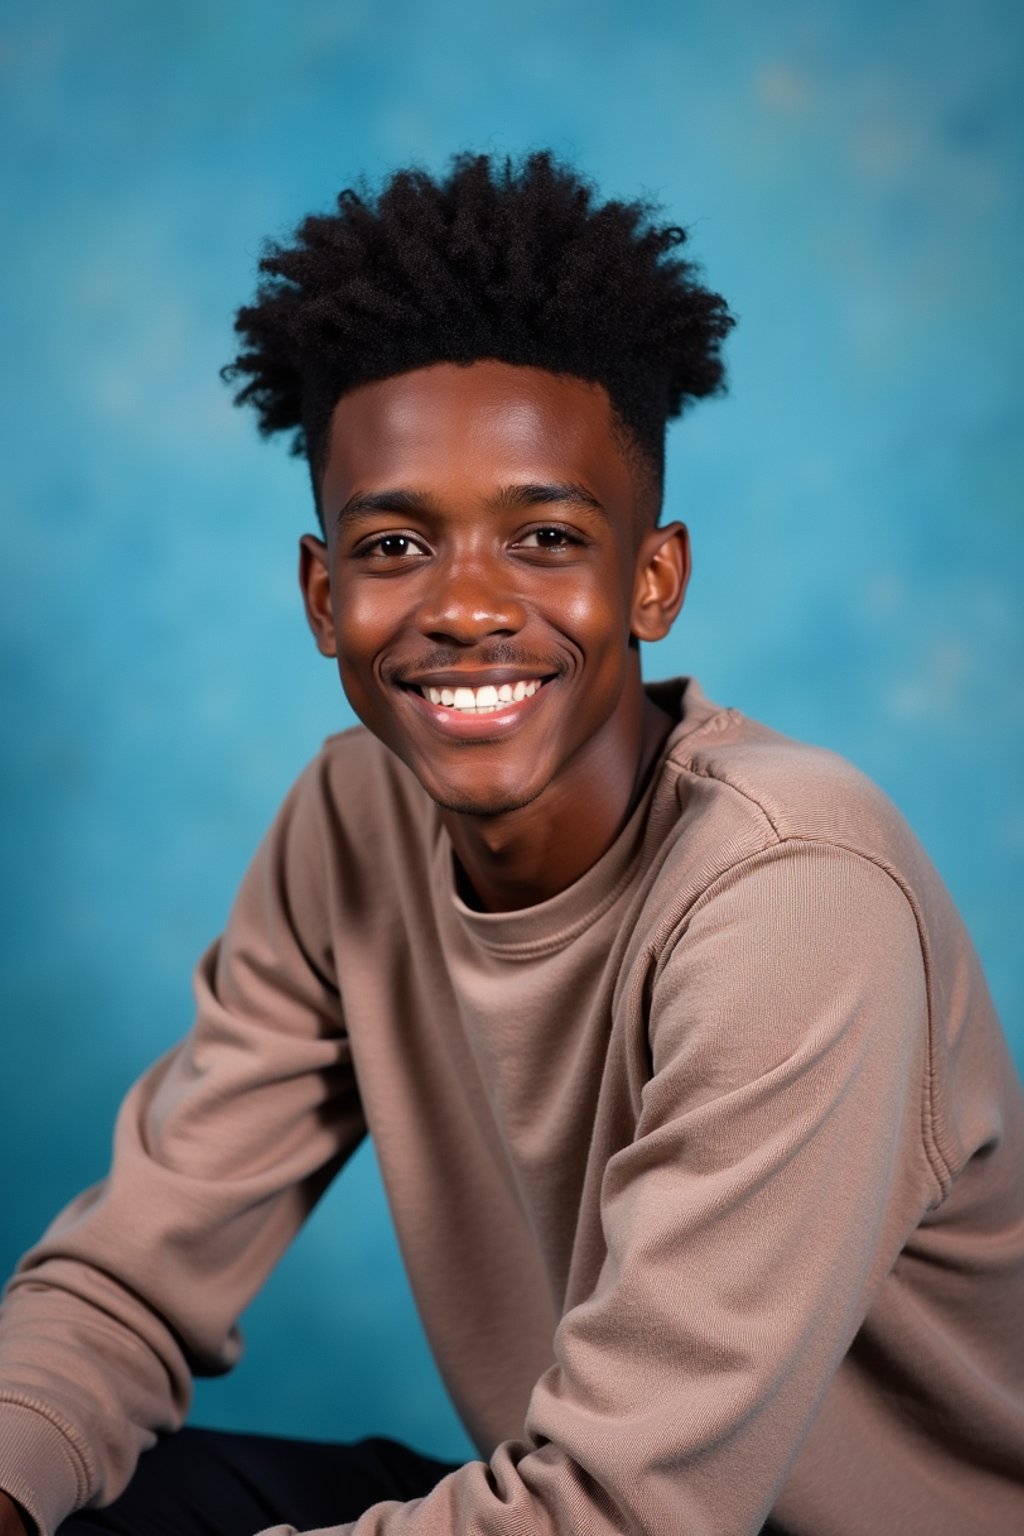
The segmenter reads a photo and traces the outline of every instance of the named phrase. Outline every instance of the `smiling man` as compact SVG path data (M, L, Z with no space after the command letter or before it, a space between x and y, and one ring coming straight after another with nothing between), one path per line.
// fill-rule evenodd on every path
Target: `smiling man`
M111 1176L58 1217L9 1286L0 1332L0 1528L87 1533L182 1536L326 1528L342 1536L1008 1536L1024 1528L1024 1113L1021 1092L970 943L935 872L890 803L849 765L710 703L691 679L644 685L638 643L666 635L683 601L691 563L685 527L659 521L665 422L719 385L728 312L641 204L600 203L575 174L541 153L516 166L465 156L441 179L401 172L375 197L350 194L265 257L258 301L238 315L244 349L230 372L267 432L290 430L309 459L322 536L302 538L299 574L310 625L363 725L330 740L293 788L247 874L223 937L199 963L194 1030L135 1086L121 1111ZM362 1135L372 1135L424 1328L480 1459L450 1468L383 1439L347 1447L182 1429L192 1373L225 1370L240 1352L235 1320Z

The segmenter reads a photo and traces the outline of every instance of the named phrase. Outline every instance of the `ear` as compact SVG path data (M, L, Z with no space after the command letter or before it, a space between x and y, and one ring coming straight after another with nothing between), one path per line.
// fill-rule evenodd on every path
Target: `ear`
M684 524L676 522L654 529L643 538L637 553L631 621L631 636L644 641L658 641L668 634L682 606L690 574L691 560L688 530Z
M330 589L330 571L328 549L324 542L312 535L306 534L300 539L299 562L299 578L308 622L320 653L333 658L337 653Z

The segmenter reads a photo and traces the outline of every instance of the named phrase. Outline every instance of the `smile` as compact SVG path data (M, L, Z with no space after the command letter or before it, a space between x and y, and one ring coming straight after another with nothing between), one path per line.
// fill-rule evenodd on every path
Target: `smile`
M492 713L509 704L516 703L533 696L542 686L543 680L537 678L498 685L487 684L477 688L424 686L416 690L432 704L463 713L474 715Z
M550 677L535 677L486 684L473 688L450 681L403 685L402 692L417 714L444 736L466 741L492 741L515 729L538 707L546 693L545 685L554 680Z

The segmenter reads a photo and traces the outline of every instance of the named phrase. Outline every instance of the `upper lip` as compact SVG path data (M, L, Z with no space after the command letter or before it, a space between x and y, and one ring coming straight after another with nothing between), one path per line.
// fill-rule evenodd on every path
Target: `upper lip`
M498 687L504 684L514 684L520 681L528 682L540 679L545 681L554 676L553 672L540 669L533 670L501 668L469 672L448 671L401 678L399 682L403 687L464 688L477 689L489 685Z

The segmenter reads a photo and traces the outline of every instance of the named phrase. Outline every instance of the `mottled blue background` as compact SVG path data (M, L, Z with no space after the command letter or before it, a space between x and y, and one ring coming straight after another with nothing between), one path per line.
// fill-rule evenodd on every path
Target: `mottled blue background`
M693 232L694 250L742 319L730 348L732 395L700 407L670 438L669 509L692 524L697 570L678 633L647 660L648 675L694 670L712 696L850 755L889 790L931 850L973 932L1021 1062L1022 1026L1022 474L1022 17L1012 0L628 3L624 0L391 0L313 0L285 5L179 0L173 5L56 0L0 6L0 137L4 159L2 599L4 915L0 1261L8 1268L57 1205L104 1170L112 1112L131 1077L188 1026L191 962L219 926L245 863L287 785L327 732L350 720L330 666L318 660L301 618L294 577L296 537L313 522L304 471L231 408L216 371L231 354L231 311L250 294L261 238L282 233L356 176L415 159L437 169L455 148L553 148L579 161L609 193L652 192ZM381 1204L371 1155L361 1152L247 1317L248 1356L231 1379L201 1387L197 1415L208 1422L331 1436L385 1430L452 1457L468 1449L422 1345Z

